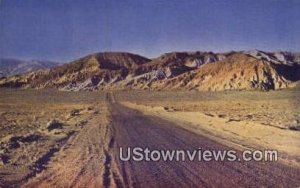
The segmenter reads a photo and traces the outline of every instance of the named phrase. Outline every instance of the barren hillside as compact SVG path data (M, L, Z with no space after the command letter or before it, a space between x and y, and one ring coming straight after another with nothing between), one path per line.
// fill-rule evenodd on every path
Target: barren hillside
M135 54L115 52L109 52L93 54L79 59L67 64L44 71L39 71L19 76L13 76L0 79L0 86L5 87L42 88L57 88L63 90L92 90L115 89L153 89L157 90L170 89L207 90L213 91L220 90L271 90L295 87L300 79L300 72L299 55L287 52L279 52L273 53L254 50L255 51L223 53L201 52L178 52L168 53L151 60Z
M300 70L298 65L291 65L275 64L268 61L255 58L245 54L237 54L229 55L229 57L217 63L205 65L195 71L189 72L172 79L160 82L156 87L173 88L178 88L182 87L190 89L203 90L203 91L212 90L214 91L219 90L247 90L251 89L270 90L292 87L296 85L293 83L300 79Z

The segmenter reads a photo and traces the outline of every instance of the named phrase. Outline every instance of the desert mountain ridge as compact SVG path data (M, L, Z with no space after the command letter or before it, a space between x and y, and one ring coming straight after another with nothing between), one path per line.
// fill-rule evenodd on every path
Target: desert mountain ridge
M41 60L22 60L10 58L0 58L0 77L5 77L10 76L27 73L39 70L52 68L60 65L59 63L51 61Z
M203 52L173 52L164 54L157 58L151 59L135 54L124 52L107 52L91 54L68 63L45 70L40 70L17 76L10 76L0 79L0 87L33 88L37 89L46 88L56 88L69 91L90 90L138 89L161 90L174 90L179 89L205 91L240 90L273 90L296 87L300 80L300 53L282 52L266 52L258 50L252 50L250 51L244 51L223 53Z

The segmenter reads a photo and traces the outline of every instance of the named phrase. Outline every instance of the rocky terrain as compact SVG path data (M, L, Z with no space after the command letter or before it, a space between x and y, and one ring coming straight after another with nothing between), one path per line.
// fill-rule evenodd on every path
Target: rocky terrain
M27 73L39 70L44 69L52 68L59 65L58 63L49 61L34 60L28 61L21 60L15 59L4 58L0 58L0 77L10 76L15 75Z
M72 91L85 90L141 89L162 90L185 89L203 91L238 90L273 90L296 87L300 79L300 54L287 52L275 52L273 53L253 50L251 51L232 52L226 53L200 52L180 52L167 53L157 58L149 59L135 54L116 52L108 52L92 54L69 63L48 70L44 70L33 72L19 76L11 76L0 79L0 86L4 87L41 88L55 88Z

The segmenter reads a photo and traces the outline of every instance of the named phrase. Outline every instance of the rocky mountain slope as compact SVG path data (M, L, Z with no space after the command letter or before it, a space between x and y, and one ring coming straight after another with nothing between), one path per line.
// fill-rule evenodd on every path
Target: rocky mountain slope
M39 70L51 68L59 65L59 64L55 62L47 61L36 60L26 61L14 59L4 58L0 58L0 77L3 77L15 75L22 74Z
M299 83L300 77L300 55L288 52L277 52L273 53L255 50L251 51L234 52L226 53L198 52L179 52L168 53L152 60L135 54L116 52L109 52L92 54L69 63L49 70L44 70L26 74L19 76L13 76L0 79L0 86L5 87L44 88L55 88L74 91L79 90L147 89L164 90L180 89L209 91L230 90L251 90L255 89L264 90L271 90L294 87Z
M240 53L236 53L227 57L226 59L213 64L207 64L194 71L186 73L175 78L160 83L165 87L163 88L178 88L182 87L190 89L203 90L210 90L214 91L219 90L246 90L250 89L271 90L283 88L294 87L293 83L300 79L300 70L298 65L289 65L275 64ZM158 83L158 87L162 87Z

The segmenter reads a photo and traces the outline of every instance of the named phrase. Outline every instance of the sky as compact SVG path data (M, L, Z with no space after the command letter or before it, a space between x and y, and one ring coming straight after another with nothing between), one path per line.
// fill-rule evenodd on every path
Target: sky
M155 57L167 52L176 51L207 51L222 52L234 50L244 50L257 49L269 51L300 51L300 0L174 0L170 1L164 0L0 0L0 57L24 59L39 59L66 62L95 52L112 51L122 51L140 54L149 57Z

